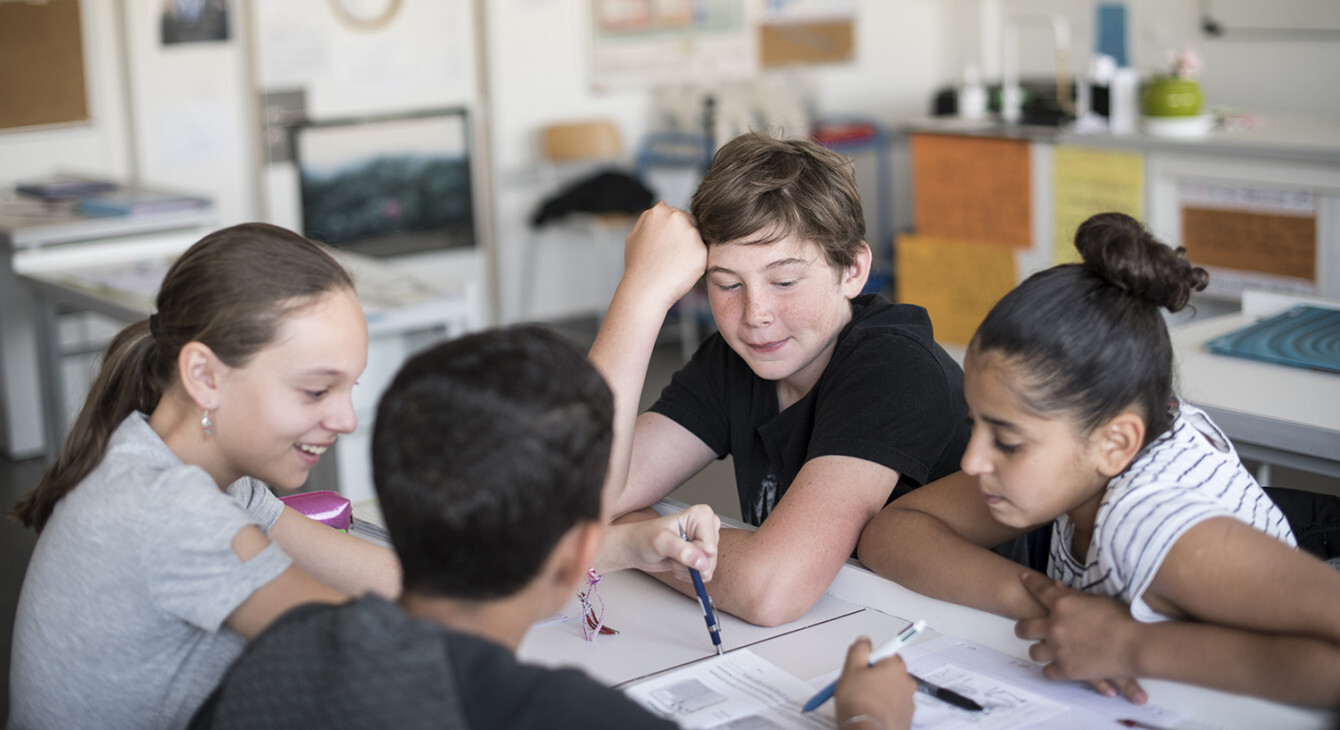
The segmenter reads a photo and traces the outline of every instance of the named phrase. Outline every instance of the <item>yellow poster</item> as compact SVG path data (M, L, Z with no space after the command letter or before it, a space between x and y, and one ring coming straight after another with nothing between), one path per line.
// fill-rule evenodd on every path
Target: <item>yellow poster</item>
M910 234L897 237L897 297L899 301L923 306L929 311L937 342L966 345L992 306L1016 285L1016 267L1013 251L998 245L974 243Z
M1142 153L1106 150L1058 145L1053 150L1053 240L1053 263L1077 262L1081 259L1074 246L1074 234L1079 225L1091 215L1102 212L1123 212L1144 222L1144 162Z

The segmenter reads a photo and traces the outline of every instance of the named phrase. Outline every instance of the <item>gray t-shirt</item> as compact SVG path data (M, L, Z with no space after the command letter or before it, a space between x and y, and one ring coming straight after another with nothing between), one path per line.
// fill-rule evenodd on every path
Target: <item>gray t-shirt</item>
M183 464L150 427L144 414L129 415L113 435L103 460L77 487L59 501L38 540L26 573L15 620L11 674L11 728L182 728L245 646L245 640L222 623L246 598L288 568L292 560L274 543L245 563L231 549L238 530L253 524L268 532L284 508L264 484L247 477L232 484L224 494L202 468Z

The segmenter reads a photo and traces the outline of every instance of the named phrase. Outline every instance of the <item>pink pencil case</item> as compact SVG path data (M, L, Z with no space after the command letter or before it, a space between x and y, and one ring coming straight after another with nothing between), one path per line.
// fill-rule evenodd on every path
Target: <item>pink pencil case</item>
M332 491L324 490L296 494L280 497L282 502L308 517L334 528L347 531L351 525L352 511L350 500Z

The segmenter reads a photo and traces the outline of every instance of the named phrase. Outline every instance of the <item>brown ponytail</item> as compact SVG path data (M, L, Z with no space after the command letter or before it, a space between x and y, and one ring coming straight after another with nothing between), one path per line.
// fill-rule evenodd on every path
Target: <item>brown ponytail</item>
M288 230L264 223L246 223L211 233L192 246L170 268L159 291L153 333L147 319L128 325L111 341L86 400L61 449L35 489L18 502L10 516L41 532L58 501L73 489L101 462L112 434L126 417L135 412L151 413L165 392L177 385L177 356L183 345L196 340L208 346L229 367L240 367L272 341L284 316L316 296L342 288L353 290L352 278L325 247Z

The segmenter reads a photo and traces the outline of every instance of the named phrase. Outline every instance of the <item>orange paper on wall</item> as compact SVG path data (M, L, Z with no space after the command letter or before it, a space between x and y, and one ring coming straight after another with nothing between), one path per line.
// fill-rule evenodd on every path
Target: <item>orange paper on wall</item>
M1312 281L1316 272L1316 218L1311 215L1295 215L1184 206L1182 210L1182 244L1186 247L1189 260L1196 264L1291 277Z
M1016 268L1013 251L997 245L973 243L920 235L901 235L897 242L897 297L900 302L916 304L926 308L932 318L936 340L943 343L966 344L993 305L1016 285Z
M954 240L988 244L1015 249L1031 248L1031 207L1029 147L1027 141L914 134L911 139L915 223L919 234Z

